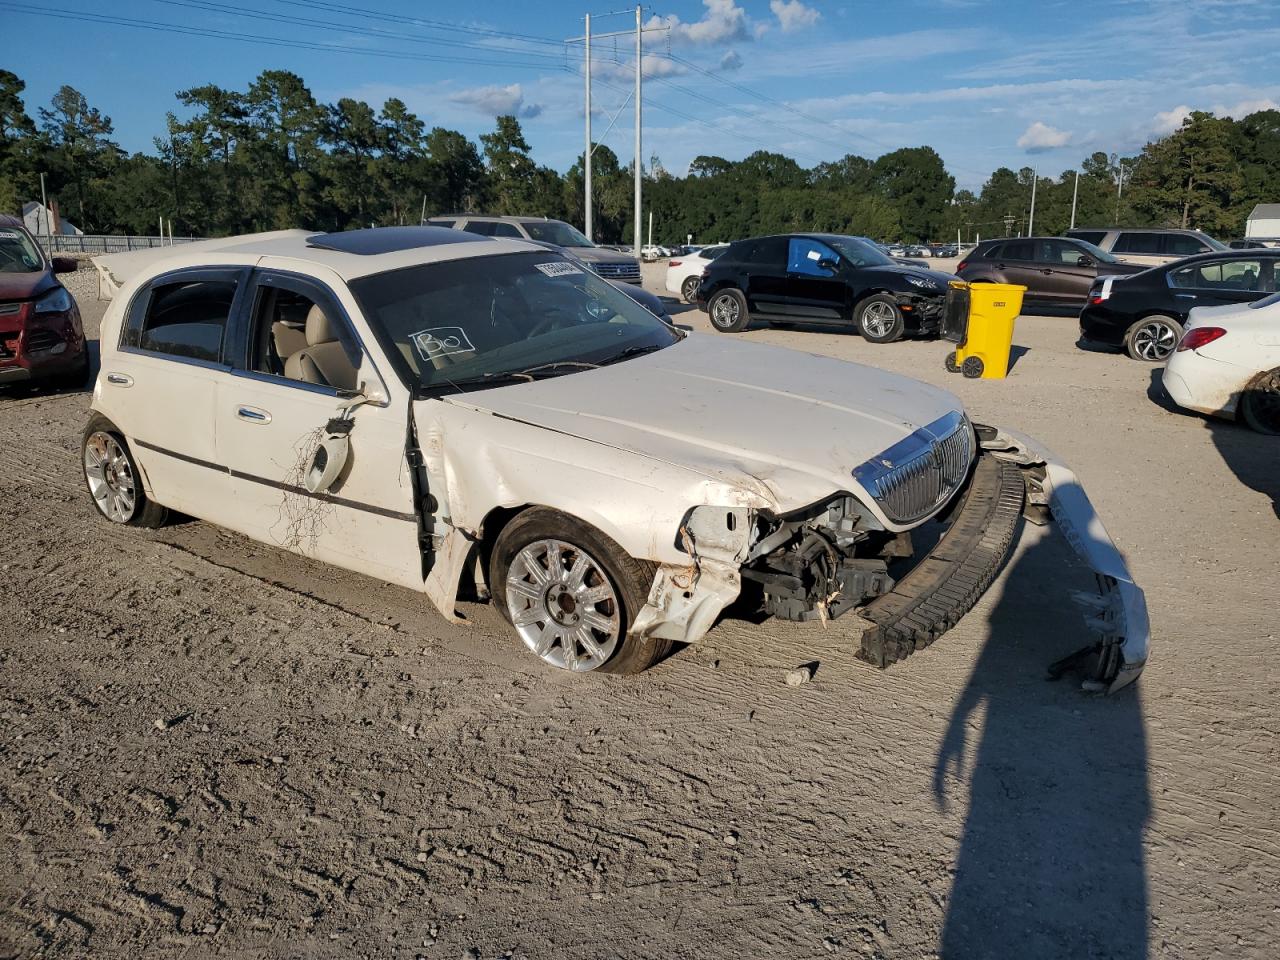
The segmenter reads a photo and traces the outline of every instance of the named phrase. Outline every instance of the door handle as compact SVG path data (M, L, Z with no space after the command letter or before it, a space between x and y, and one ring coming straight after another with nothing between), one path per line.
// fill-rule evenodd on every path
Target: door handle
M113 372L106 374L105 380L110 384L125 387L129 387L133 385L134 381L132 377L122 374Z
M996 265L996 269L998 269L1002 270L1006 269L1006 265L1003 263L999 263Z
M1054 272L1050 269L1041 269L1041 273L1045 275L1050 275Z
M1176 296L1180 298L1184 298L1195 299L1196 295L1192 293L1177 293Z
M241 406L237 408L237 417L251 423L265 424L271 422L271 414L268 412L259 408L247 406Z

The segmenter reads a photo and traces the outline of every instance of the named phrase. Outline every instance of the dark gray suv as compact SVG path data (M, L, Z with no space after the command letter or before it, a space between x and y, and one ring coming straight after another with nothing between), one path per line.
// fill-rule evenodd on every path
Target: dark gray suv
M600 276L609 280L641 284L640 262L629 255L595 245L583 234L566 222L546 218L458 214L433 217L426 221L430 225L449 227L485 236L519 238L557 246L584 263Z

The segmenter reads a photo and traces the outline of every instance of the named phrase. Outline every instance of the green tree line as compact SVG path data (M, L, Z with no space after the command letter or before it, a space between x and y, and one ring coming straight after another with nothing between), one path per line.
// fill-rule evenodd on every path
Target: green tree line
M503 115L476 143L457 131L428 125L394 97L377 108L355 98L320 104L298 74L265 70L242 92L208 84L176 93L180 113L170 111L152 152L128 154L114 141L112 120L73 87L64 86L32 116L23 100L24 82L12 72L0 70L0 211L20 212L22 202L40 197L40 173L62 214L88 233L154 233L162 215L178 234L212 236L293 227L332 229L418 222L419 216L459 211L538 215L583 223L583 157L564 174L535 162L516 117ZM668 173L655 156L646 170L646 212L653 211L657 242L676 242L688 235L705 242L766 233L804 230L863 234L883 240L929 241L1026 232L1030 216L1033 170L998 168L978 192L959 189L932 146L902 148L871 160L854 154L807 169L780 153L758 151L740 161L699 155L682 178ZM1280 111L1263 110L1238 120L1193 112L1173 134L1148 143L1136 157L1093 153L1075 170L1036 179L1035 232L1059 233L1069 225L1073 192L1078 194L1076 224L1192 226L1225 238L1240 235L1253 204L1280 200ZM604 144L592 151L597 240L621 242L632 236L632 171Z

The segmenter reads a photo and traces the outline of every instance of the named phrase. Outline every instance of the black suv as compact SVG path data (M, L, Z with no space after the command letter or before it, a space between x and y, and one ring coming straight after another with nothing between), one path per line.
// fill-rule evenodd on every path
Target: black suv
M864 240L849 236L826 234L795 234L755 238L735 242L704 271L696 300L718 332L742 331L753 318L778 322L852 325L868 340L879 343L895 341L906 333L933 334L939 332L949 295L958 300L966 285L952 274L901 265Z

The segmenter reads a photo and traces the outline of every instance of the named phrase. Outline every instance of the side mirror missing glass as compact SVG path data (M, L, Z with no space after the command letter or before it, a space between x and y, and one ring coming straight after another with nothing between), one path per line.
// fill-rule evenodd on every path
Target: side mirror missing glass
M76 259L69 257L54 257L52 260L52 269L55 274L68 273L77 271L79 265Z
M1078 257L1076 262L1078 266L1084 267L1093 265L1093 260L1089 257L1085 255L1082 255Z

